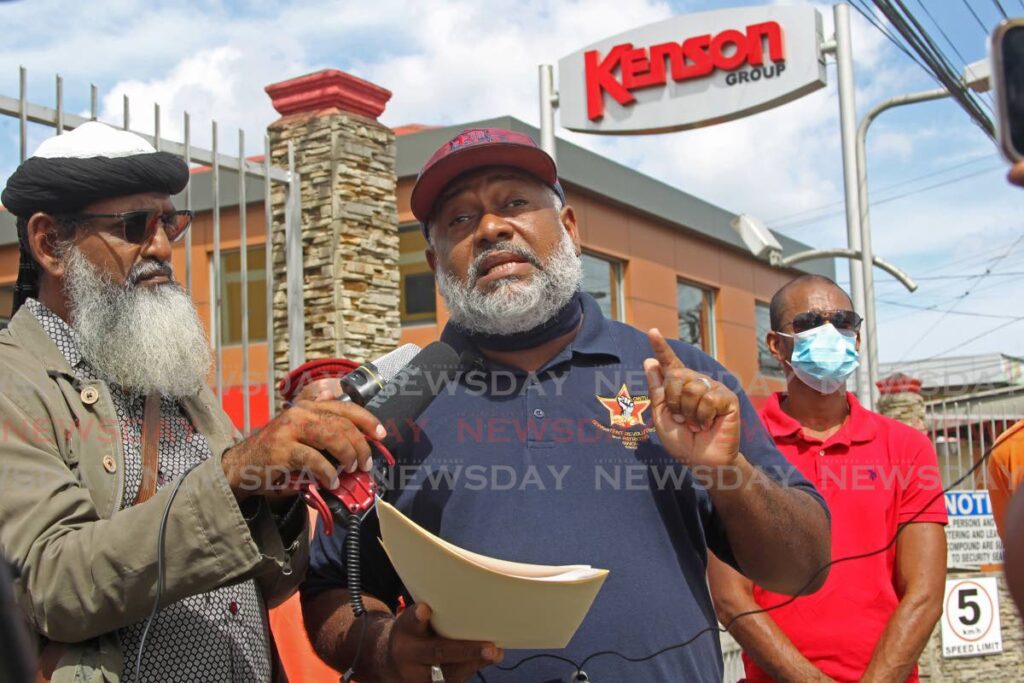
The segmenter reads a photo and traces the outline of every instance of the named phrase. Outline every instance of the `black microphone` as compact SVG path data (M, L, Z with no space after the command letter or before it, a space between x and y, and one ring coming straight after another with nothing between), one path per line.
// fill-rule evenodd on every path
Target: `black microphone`
M384 448L373 459L373 471L368 472L340 473L338 486L327 491L325 502L334 516L344 519L349 515L359 516L372 507L375 497L386 490L387 470L396 464L391 452L411 442L415 436L415 421L448 383L454 379L464 366L453 349L443 342L434 342L421 351L363 406L380 421L388 433L381 443Z
M421 348L415 344L408 343L388 353L372 362L366 362L344 376L340 380L343 393L338 399L344 401L351 401L359 405L365 405L384 388L386 384L394 379L401 369L413 360Z
M388 431L388 435L382 443L390 450L409 442L413 436L415 421L450 381L454 379L463 367L459 357L451 346L443 342L433 342L421 351L397 372L392 379L368 402L364 404L365 408L379 419Z

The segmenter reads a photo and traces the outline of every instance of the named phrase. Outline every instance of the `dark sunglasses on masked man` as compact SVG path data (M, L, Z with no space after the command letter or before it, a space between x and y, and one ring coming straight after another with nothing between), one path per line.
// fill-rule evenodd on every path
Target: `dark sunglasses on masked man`
M187 210L181 210L169 212L160 212L156 210L140 210L121 213L84 213L74 214L68 218L75 220L110 219L118 219L120 231L112 230L115 235L130 243L138 245L146 243L155 235L157 229L162 226L170 242L176 242L183 236L193 220L192 212Z
M862 317L852 310L835 310L833 311L806 311L794 316L791 322L782 326L792 325L794 333L801 333L822 326L829 321L836 329L853 332L857 332L862 322Z

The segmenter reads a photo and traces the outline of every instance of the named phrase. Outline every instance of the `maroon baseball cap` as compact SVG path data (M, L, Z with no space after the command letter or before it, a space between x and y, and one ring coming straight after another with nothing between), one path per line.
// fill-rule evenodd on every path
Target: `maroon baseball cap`
M506 166L516 168L532 175L551 187L564 202L564 192L558 181L555 162L548 154L538 147L530 136L514 131L496 128L476 128L463 131L440 147L421 169L411 195L411 208L414 215L421 223L426 233L426 224L438 198L450 182L467 171L486 166Z

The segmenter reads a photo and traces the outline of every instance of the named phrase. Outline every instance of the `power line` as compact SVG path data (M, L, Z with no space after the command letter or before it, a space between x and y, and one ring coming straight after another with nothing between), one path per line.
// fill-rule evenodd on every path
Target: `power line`
M966 0L960 0L974 18L978 24L981 28L982 32L986 35L989 33L987 28L978 15Z
M973 279L981 276L982 274L975 273L971 274L956 274L928 276L914 276L915 281L941 281L965 279ZM995 273L988 274L990 278L999 277L1015 277L1024 276L1024 271L1013 271L1015 272ZM879 284L883 282L887 284L902 284L895 280L882 280Z
M938 304L930 306L921 306L880 299L879 298L878 303L905 308L917 310L923 312L937 311ZM1002 319L1017 319L1019 316L1012 316L993 314L989 314L966 311L952 311L948 314L963 316Z
M876 190L878 192L883 192L921 180L939 175L985 160L991 160L992 154L986 153L975 158L941 169L896 182ZM803 215L820 211L844 204L844 200L840 199L829 203L790 214L769 219L768 223L773 225Z
M999 0L992 0L997 9L1004 19L1009 19L1008 14L1002 6Z
M874 207L923 192L931 190L997 170L1002 170L1005 165L1000 165L965 174L930 185L903 193L881 199L869 201L869 206ZM795 221L772 225L773 229L789 231L801 226L816 222L825 218L843 213L843 211L831 211L821 215Z
M927 276L916 277L915 280L923 281L932 280L965 279L985 276L985 273L977 274L963 274L949 275ZM1024 276L1024 271L1013 271L1015 272L993 273L988 273L988 277L999 277Z
M1024 315L1003 323L982 333L949 348L937 354L921 360L925 361L929 360L933 360L953 351L957 350L971 343L987 336L1004 328L1022 321L1024 321ZM902 360L898 362L904 362Z
M942 370L947 373L957 373L971 371L978 371L982 372L1000 369L1004 361L1001 357L979 362L979 356L990 354L974 354L965 356L953 356L943 359ZM892 361L881 362L879 366L887 366L890 371L894 370L907 369L909 365L928 363L936 358L927 358L900 362Z
M928 69L961 105L975 123L980 126L990 139L994 139L994 127L990 118L980 106L976 96L965 88L958 73L953 68L948 58L935 44L928 33L901 0L873 0L875 5L886 17L896 30L928 66Z
M928 10L924 0L916 0L921 8L938 30L940 34L950 46L960 59L963 64L966 65L967 61L955 46L952 41L939 24L929 10Z
M914 54L905 46L887 29L878 21L874 15L866 5L866 0L860 0L867 8L863 9L857 4L857 0L852 0L854 8L876 29L881 33L902 52L923 70L929 72L928 68L922 63L918 57Z
M1007 257L1012 250L1024 239L1024 234L1022 234L1005 253L995 260L995 263L990 267L979 277L975 281L964 293L957 298L948 310L947 310L918 338L902 356L901 361L905 359L946 317L950 314L963 299L970 295L975 288L991 271L1000 262Z
M987 267L987 264L997 260L1003 252L1011 247L1015 243L1016 237L1013 240L995 245L969 256L961 258L956 254L953 254L953 260L949 261L946 265L942 265L923 271L923 274L935 274L942 273L952 268L977 267ZM982 266L979 264L986 264Z

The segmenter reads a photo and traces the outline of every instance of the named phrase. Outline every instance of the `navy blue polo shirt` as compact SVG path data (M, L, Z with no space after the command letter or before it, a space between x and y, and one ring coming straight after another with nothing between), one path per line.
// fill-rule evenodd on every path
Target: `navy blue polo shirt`
M483 361L439 396L418 420L422 431L404 447L389 502L426 529L465 549L503 559L540 564L588 564L611 571L588 614L562 655L578 661L597 651L612 650L636 659L709 630L691 644L637 664L604 654L583 667L593 681L721 681L722 665L717 623L705 578L708 547L725 561L736 564L728 537L705 489L662 449L653 427L642 362L654 354L644 331L604 318L596 301L583 294L584 318L576 340L534 374ZM726 384L740 396L743 423L741 453L775 479L807 491L824 505L816 490L779 453L736 378L698 348L673 340L672 347L685 364ZM412 603L377 541L379 527L371 515L363 526L361 563L364 591L395 607L399 594ZM345 587L344 533L340 529L328 538L319 522L311 550L310 572L302 593L307 601L325 589ZM493 666L483 670L488 683L569 681L574 671L566 663L540 657L510 672ZM449 324L441 338L460 352L472 346ZM500 667L508 667L540 651L510 650Z

